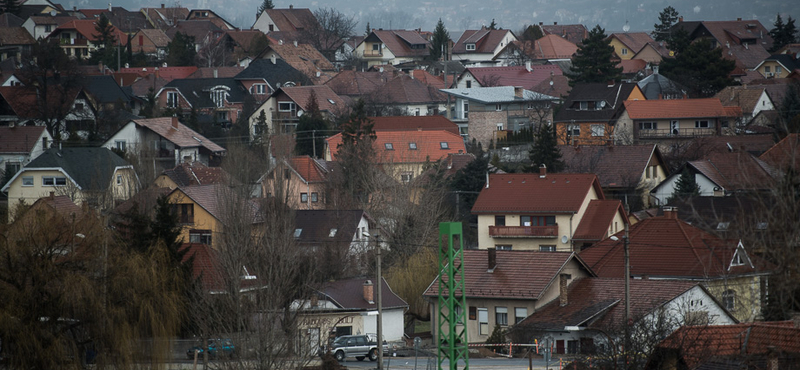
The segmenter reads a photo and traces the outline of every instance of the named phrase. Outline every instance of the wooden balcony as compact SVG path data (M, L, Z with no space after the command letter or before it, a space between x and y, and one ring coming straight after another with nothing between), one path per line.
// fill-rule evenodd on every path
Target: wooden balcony
M363 55L365 57L382 57L382 51L366 50Z
M549 226L489 226L489 235L494 238L541 238L545 239L558 237L558 225L553 225Z
M676 130L666 129L646 129L638 131L638 136L640 139L665 138L690 138L702 136L712 136L716 134L716 130L713 128L681 128Z

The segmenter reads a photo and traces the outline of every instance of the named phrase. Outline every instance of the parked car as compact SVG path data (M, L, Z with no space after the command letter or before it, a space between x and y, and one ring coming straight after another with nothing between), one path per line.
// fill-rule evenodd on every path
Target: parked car
M331 347L331 352L338 361L342 361L347 357L354 357L359 361L363 361L367 356L372 361L376 361L378 357L378 344L376 338L365 335L349 335L339 337L335 339ZM384 353L388 352L388 347L385 343L383 346Z
M225 357L230 358L235 357L235 347L230 339L212 339L208 341L208 345L206 349L200 346L195 346L187 350L186 354L188 359L193 360L196 352L199 359L202 358L204 352L207 350L209 359L216 359L220 354Z

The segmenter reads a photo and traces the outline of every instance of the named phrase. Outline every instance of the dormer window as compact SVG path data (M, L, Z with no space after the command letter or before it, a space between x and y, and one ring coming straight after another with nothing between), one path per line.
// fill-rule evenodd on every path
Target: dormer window
M302 229L300 228L294 230L294 238L300 238L302 231Z
M411 142L410 144L409 142L409 149L412 150L417 150L417 144L415 142Z
M449 144L446 142L440 142L440 148L443 149L449 149Z
M466 50L468 51L472 51L476 50L476 45L473 43L470 43L466 44Z
M580 100L578 109L581 110L588 110L588 101L581 101Z
M391 143L385 143L384 146L385 144L385 149L388 150L393 150L393 144Z
M216 87L212 89L211 88L210 97L214 103L217 108L221 108L225 106L224 105L229 89L226 87Z

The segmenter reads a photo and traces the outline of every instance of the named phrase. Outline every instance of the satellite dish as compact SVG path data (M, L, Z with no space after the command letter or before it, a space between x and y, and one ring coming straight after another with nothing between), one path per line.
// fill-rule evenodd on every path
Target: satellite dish
M554 81L552 79L549 83L550 86L553 86L554 85Z
M302 110L298 110L297 113L297 117L301 117L304 113L304 111Z
M623 27L624 28L622 28L625 33L626 33L630 30L630 26L626 23Z
M50 13L51 16L56 16L57 14L58 13L54 10L51 10Z
M566 244L568 240L568 237L565 235L564 234L561 238L561 240L562 244Z
M600 107L603 108L605 107L606 103L605 101L600 101Z

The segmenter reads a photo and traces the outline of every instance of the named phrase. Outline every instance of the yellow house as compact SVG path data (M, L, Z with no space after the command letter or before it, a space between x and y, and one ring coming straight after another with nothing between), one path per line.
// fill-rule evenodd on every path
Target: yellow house
M178 219L178 223L182 226L181 237L185 243L197 243L209 245L216 249L218 245L215 235L221 230L221 218L219 205L222 190L220 185L202 185L176 188L169 193L168 197L174 213Z
M800 68L800 63L794 54L775 54L767 58L757 65L754 69L766 78L786 78L793 71Z
M11 207L15 207L18 202L29 205L41 198L51 194L68 196L76 204L86 204L92 207L103 209L110 209L118 202L126 200L138 191L139 185L138 178L132 166L125 160L106 148L50 148L20 170L2 189L8 196Z
M609 44L613 47L616 54L621 60L630 60L647 44L654 41L650 36L650 35L644 32L632 32L630 33L626 32L624 33L612 33L607 39Z
M641 90L635 83L582 83L574 86L564 104L554 118L557 139L559 144L582 145L606 145L610 139L619 141L618 128L618 120L625 108L623 102L630 100L647 100Z
M472 213L478 216L478 249L494 248L501 250L575 251L587 244L598 242L623 229L627 218L619 200L606 200L595 174L547 174L545 168L540 168L540 174L491 174L472 208Z

